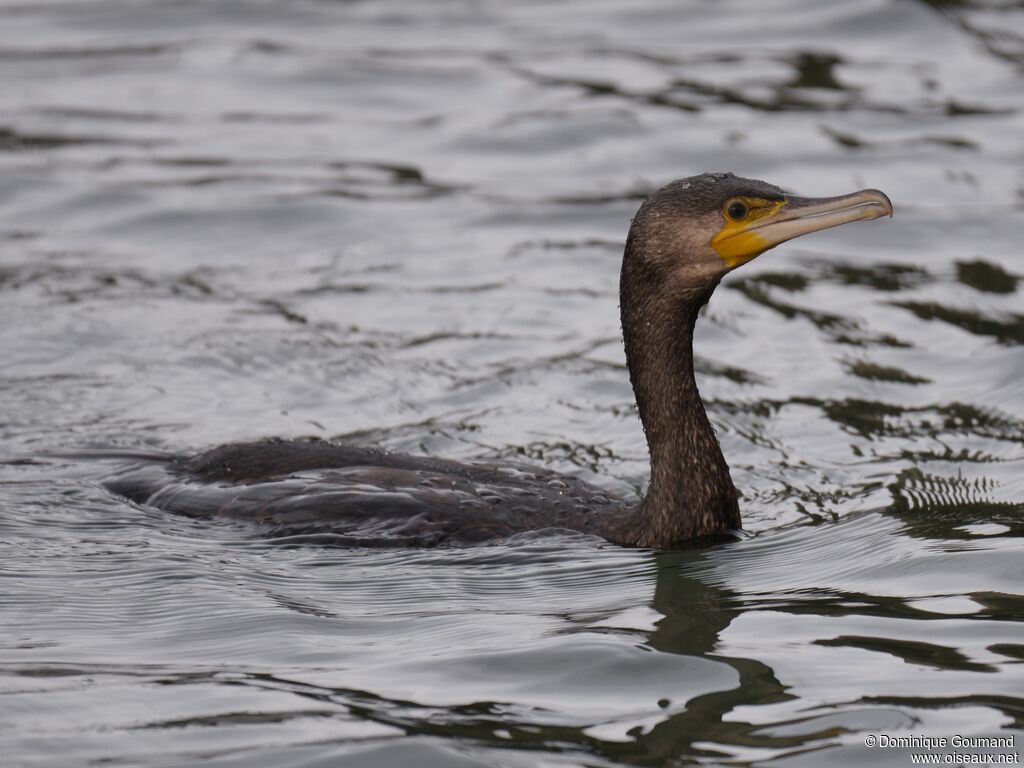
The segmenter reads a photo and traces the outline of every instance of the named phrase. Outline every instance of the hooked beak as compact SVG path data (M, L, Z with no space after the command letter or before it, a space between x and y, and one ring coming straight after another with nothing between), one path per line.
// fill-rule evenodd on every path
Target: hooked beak
M886 215L893 216L893 205L884 193L875 189L866 189L846 195L827 198L809 198L787 197L763 215L759 216L754 212L749 221L729 222L711 241L712 246L731 269L746 263L770 248L799 236L857 221L875 219Z

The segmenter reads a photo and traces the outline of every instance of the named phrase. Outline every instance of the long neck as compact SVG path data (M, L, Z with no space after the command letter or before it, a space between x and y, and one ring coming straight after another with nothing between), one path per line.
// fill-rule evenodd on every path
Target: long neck
M628 260L624 264L620 289L621 317L627 362L639 412L649 447L651 469L649 489L628 525L637 545L660 547L741 527L736 494L725 459L701 401L694 376L692 342L698 311L713 291L714 285L667 294L662 286L652 285L642 266Z

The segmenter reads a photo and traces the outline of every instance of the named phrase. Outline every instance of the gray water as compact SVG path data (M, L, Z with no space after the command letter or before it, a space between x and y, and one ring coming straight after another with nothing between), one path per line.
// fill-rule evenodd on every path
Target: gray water
M0 19L0 758L3 766L317 766L910 765L915 749L864 746L880 736L1013 736L1015 746L987 753L1019 756L1024 738L1024 524L1024 253L1024 6L1014 1L552 2L2 0ZM187 519L115 498L99 484L110 451L191 452L231 440L314 435L445 457L515 459L571 474L632 499L646 483L646 455L618 336L617 275L626 228L642 198L672 177L729 169L815 196L878 186L894 199L896 218L824 232L774 250L725 279L697 326L700 387L741 493L746 534L735 542L674 552L628 551L586 536L546 532L464 550L363 550L266 540L245 524Z

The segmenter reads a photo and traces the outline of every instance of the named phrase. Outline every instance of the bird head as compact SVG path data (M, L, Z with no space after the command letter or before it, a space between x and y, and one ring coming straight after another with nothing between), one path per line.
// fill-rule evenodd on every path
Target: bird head
M779 244L800 236L855 221L869 220L893 213L892 203L880 190L867 189L836 197L814 198L798 197L766 182L738 177L730 173L707 173L671 182L650 196L641 207L634 218L627 243L625 268L631 268L651 279L665 290L685 294L713 289L722 276Z

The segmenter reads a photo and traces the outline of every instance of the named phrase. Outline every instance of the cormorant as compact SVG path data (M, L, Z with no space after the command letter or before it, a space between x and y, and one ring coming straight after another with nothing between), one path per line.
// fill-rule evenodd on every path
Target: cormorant
M626 241L620 277L621 321L627 364L650 454L650 481L639 505L616 500L580 480L541 469L507 463L452 461L393 453L318 440L272 440L222 446L193 457L172 457L133 464L106 480L107 487L135 501L190 516L244 519L266 524L283 533L329 532L350 544L424 546L485 541L520 532L553 528L593 533L619 545L664 548L700 538L717 536L742 527L734 484L696 386L691 342L698 314L724 275L784 241L822 229L893 214L892 204L882 191L868 189L837 197L811 199L792 196L776 186L726 173L708 173L671 182L648 198L635 215Z

